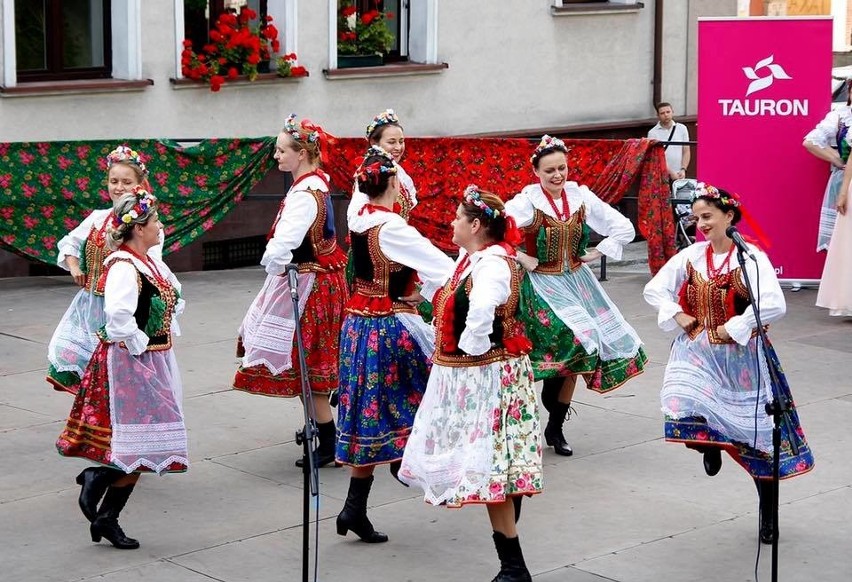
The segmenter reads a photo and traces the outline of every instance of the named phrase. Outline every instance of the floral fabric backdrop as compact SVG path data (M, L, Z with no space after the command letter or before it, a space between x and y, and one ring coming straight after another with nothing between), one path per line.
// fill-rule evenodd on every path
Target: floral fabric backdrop
M275 138L208 140L186 149L175 142L154 140L17 143L0 143L0 247L31 259L49 263L55 263L58 241L78 224L94 209L108 207L110 203L106 188L106 155L119 145L124 144L137 151L148 169L152 191L160 201L159 210L165 229L165 254L176 251L194 241L230 212L243 197L275 164L272 155Z
M529 159L535 147L535 143L521 139L446 138L407 138L405 156L401 163L413 179L417 189L418 205L411 214L410 222L425 236L445 251L455 251L450 224L464 188L471 183L493 192L507 200L528 184L538 182ZM568 151L569 179L587 186L605 202L616 203L625 196L634 182L638 180L638 230L648 242L649 267L654 274L676 253L669 187L666 177L664 150L647 139L626 140L566 140ZM365 139L346 138L338 140L329 165L333 187L343 191L351 190L354 173L366 149Z
M272 155L275 137L206 140L193 147L182 147L175 142L155 140L18 143L0 143L0 246L33 260L54 263L57 241L80 222L92 209L107 207L105 156L122 143L138 151L149 168L152 191L158 197L166 236L165 255L193 242L220 221L275 164ZM472 182L507 199L535 180L529 159L535 144L523 139L445 138L409 138L403 165L416 183L419 204L412 213L411 223L444 250L453 251L450 224L463 189ZM675 253L674 232L663 149L643 140L568 140L569 179L588 186L604 201L616 204L638 179L639 231L648 240L649 266L654 273ZM364 138L341 138L330 148L328 168L334 189L350 193L354 174L367 146Z

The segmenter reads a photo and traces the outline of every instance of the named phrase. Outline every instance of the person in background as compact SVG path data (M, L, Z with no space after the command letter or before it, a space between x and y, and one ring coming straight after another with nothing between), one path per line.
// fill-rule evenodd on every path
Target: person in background
M835 200L836 217L831 237L828 245L826 258L817 296L816 305L828 309L831 316L852 317L852 218L849 211L849 191L852 186L852 169L847 163L843 173L843 179ZM848 152L852 146L852 136L847 133L843 139L843 150Z
M689 166L691 158L691 150L688 144L681 145L665 143L669 142L689 142L689 134L686 126L675 121L671 104L666 102L656 104L656 110L659 121L653 128L648 131L647 137L662 142L665 153L669 182L686 178L686 171Z
M692 209L698 220L698 228L706 240L693 244L672 257L644 288L644 299L658 311L658 325L665 331L677 331L666 368L660 397L665 419L665 439L670 442L678 442L702 453L704 470L708 476L715 476L722 467L722 451L726 452L754 478L759 497L760 523L759 535L762 542L771 543L779 531L772 520L772 418L763 412L773 396L766 360L756 332L755 310L744 282L743 269L747 270L751 283L759 281L757 302L763 325L775 322L785 314L786 303L773 267L766 255L756 246L749 244L749 250L757 259L741 264L726 230L743 216L742 204L737 197L708 184L698 183ZM813 459L794 407L790 415L791 427L783 426L781 435L780 478L785 479L808 472L813 466ZM792 403L792 397L772 346L765 345L766 354L778 368L781 394ZM798 447L798 455L793 454L791 444L794 440Z
M366 138L370 146L376 146L387 152L392 156L396 169L396 178L399 183L398 194L393 206L393 211L400 215L407 222L411 212L418 202L414 182L400 163L405 153L405 140L404 131L399 119L393 109L387 109L374 117L366 129ZM347 219L357 214L363 205L369 202L369 198L361 191L356 180L352 197L347 212Z
M308 379L312 393L319 439L316 463L320 467L334 462L336 435L335 426L328 395L338 387L338 350L343 310L348 294L345 278L346 255L337 244L328 175L320 169L321 161L331 139L321 128L307 120L297 123L294 114L289 116L277 138L274 155L280 171L291 172L294 181L282 203L269 233L266 249L261 261L267 273L265 283L249 309L240 327L237 354L243 358L232 385L235 389L261 395L291 398L302 395L299 357L295 340L294 310L286 268L289 263L298 264L298 288L301 335L306 357ZM301 457L295 464L302 467Z
M531 364L527 354L531 347L518 318L523 271L513 255L521 236L499 197L472 185L466 189L453 221L453 243L461 247L457 262L434 300L436 338L432 372L403 457L400 479L423 489L427 503L457 508L467 504L485 504L493 532L492 537L501 565L496 582L531 582L532 578L524 560L517 531L521 497L542 492L542 454L540 425Z
M117 521L142 473L185 472L188 466L187 436L183 412L181 378L172 345L176 317L183 311L179 282L164 263L150 255L150 250L160 243L161 224L158 217L156 198L140 186L118 198L105 236L113 252L105 259L103 268L105 325L98 333L100 341L86 369L64 429L55 445L62 456L85 458L100 464L83 470L75 480L81 487L78 503L90 526L91 540L97 543L104 537L118 549L137 549L140 543L125 534Z
M830 174L824 192L820 213L817 245L816 252L827 251L834 228L837 214L837 200L844 178L844 172L851 148L846 139L852 119L852 92L845 107L831 110L804 138L803 145L807 151L819 159L830 163ZM852 80L847 80L847 89L852 84Z
M56 389L76 394L81 378L99 342L97 332L106 323L103 308L103 282L100 278L105 257L110 253L106 239L106 232L111 219L113 208L92 211L74 230L59 241L57 263L61 267L69 271L76 284L81 287L63 316L49 343L48 350L49 369L46 380ZM106 179L107 193L113 204L123 195L140 185L149 190L147 180L148 170L136 151L122 144L106 156L107 175ZM150 249L150 254L156 258L161 258L162 232L158 244Z

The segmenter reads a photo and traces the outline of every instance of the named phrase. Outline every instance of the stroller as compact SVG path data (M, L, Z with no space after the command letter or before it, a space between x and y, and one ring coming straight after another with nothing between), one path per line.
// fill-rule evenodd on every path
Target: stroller
M693 179L679 179L672 182L672 195L671 202L675 227L675 239L676 247L678 251L682 250L695 242L695 218L692 212L692 197L696 188L697 180Z

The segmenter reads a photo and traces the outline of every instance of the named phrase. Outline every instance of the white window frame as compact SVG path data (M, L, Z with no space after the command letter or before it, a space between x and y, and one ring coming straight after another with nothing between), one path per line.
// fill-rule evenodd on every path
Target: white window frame
M402 0L402 4L406 4L408 9L402 10L403 14L399 15L401 23L400 53L416 63L433 64L438 64L438 8L439 0ZM337 57L337 28L338 0L328 0L329 20L328 36L329 40L328 70L337 69L338 64ZM409 17L411 22L410 31L408 21Z
M111 3L112 71L111 79L142 80L141 29L141 0L120 0ZM3 85L9 89L18 85L17 77L14 0L2 0Z
M297 36L298 0L267 0L267 14L273 17L273 23L278 29L283 38L279 38L281 49L280 54L298 53L297 46L298 37ZM174 5L175 39L175 79L181 79L185 77L182 73L181 54L184 49L183 45L184 37L184 15L183 0L175 0Z

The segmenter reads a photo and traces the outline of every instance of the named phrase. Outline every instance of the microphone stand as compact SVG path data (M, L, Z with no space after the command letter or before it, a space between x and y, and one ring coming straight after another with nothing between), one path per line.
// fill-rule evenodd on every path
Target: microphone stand
M303 445L303 532L302 555L302 582L309 582L310 512L310 498L319 496L318 468L315 462L316 458L315 454L318 431L314 421L314 405L307 375L307 366L301 331L298 290L298 265L290 263L286 267L293 305L294 314L296 343L299 360L304 422L304 427L296 432L296 443Z
M789 435L794 434L789 415L791 408L791 402L784 397L780 389L781 383L779 371L773 359L766 356L766 351L769 344L764 327L761 320L759 306L751 284L745 264L744 249L737 245L737 255L744 281L748 292L755 317L759 348L762 352L769 372L769 377L772 394L772 401L765 406L766 413L773 417L772 443L773 447L772 476L772 501L771 505L773 536L771 555L771 582L778 582L778 537L780 464L781 430L782 422ZM798 455L798 445L794 439L790 439L794 455Z

